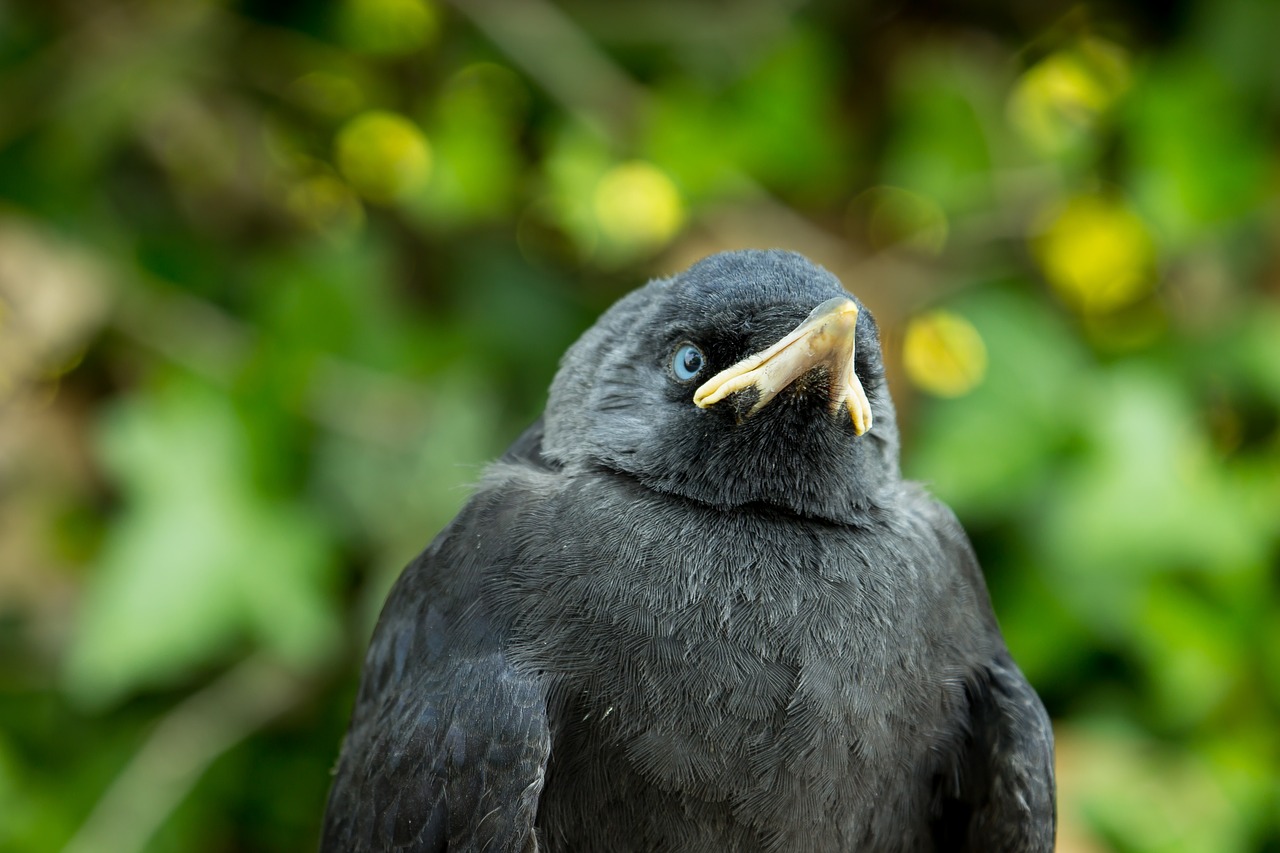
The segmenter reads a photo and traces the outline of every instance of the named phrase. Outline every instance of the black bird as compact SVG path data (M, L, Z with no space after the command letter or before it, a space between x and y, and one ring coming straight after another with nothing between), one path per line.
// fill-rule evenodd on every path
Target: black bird
M621 299L566 353L543 415L487 472L473 498L396 582L377 626L327 807L321 844L325 851L1050 851L1055 829L1052 732L1043 706L1006 651L972 547L952 513L898 473L898 435L873 319L833 275L793 253L748 251L716 255L669 279L657 280Z

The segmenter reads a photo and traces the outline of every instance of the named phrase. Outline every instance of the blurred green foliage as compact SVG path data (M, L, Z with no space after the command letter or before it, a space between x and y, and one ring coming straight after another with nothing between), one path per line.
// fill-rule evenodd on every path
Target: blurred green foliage
M772 245L803 251L834 271L878 313L905 433L904 467L955 507L975 540L1013 653L1044 696L1058 728L1063 851L1277 851L1280 847L1280 84L1274 52L1280 5L1268 0L1186 0L1171 4L739 3L382 0L201 2L13 0L0 11L0 849L19 851L254 851L312 847L364 645L390 580L453 514L481 470L538 412L559 354L605 305L636 284L718 249Z

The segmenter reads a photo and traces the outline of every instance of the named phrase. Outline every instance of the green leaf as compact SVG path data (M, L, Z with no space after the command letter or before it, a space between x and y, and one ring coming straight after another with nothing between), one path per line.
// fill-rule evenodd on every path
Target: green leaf
M439 98L433 101L433 116L428 124L436 153L436 165L427 190L408 203L412 210L441 228L456 228L478 221L499 220L513 213L523 162L519 149L521 126L529 95L518 75L493 63L478 63L462 69L449 80Z
M940 44L918 49L900 61L895 74L888 144L880 171L882 182L918 192L936 201L949 216L983 206L992 199L991 175L993 162L990 126L1003 126L999 111L992 102L993 86L987 70L973 57L948 53Z
M1219 602L1170 583L1156 582L1149 586L1137 613L1133 633L1134 644L1145 659L1152 682L1153 704L1166 723L1185 727L1203 722L1213 711L1217 710L1235 687L1245 678L1248 667L1248 648L1232 624L1233 614Z
M124 494L124 509L107 538L84 594L77 633L66 664L66 685L76 698L92 704L106 703L141 687L168 683L198 667L219 661L245 640L264 646L300 667L313 665L335 649L336 625L323 592L329 570L324 529L300 510L257 493L249 479L247 436L228 398L189 379L177 378L155 390L128 398L111 411L101 427L101 456Z
M797 32L769 52L741 78L722 88L682 77L661 83L646 116L644 151L695 199L721 197L741 191L734 174L741 171L789 198L801 197L818 204L842 197L847 176L856 159L855 144L833 93L837 65L824 44L811 33Z
M1236 488L1216 463L1206 437L1196 428L1197 420L1188 398L1167 376L1149 366L1119 365L1085 389L1078 403L1089 414L1082 457L1059 477L1040 505L1037 538L1041 564L1058 575L1060 588L1082 615L1099 625L1128 632L1145 584L1152 573L1258 573L1264 570L1271 526L1260 525L1247 503L1248 493Z
M813 33L797 30L731 90L724 102L724 122L711 150L722 150L740 167L763 183L780 190L787 198L800 195L814 202L839 197L853 159L834 93L836 65L828 46Z
M1240 107L1239 94L1228 87L1214 67L1196 56L1158 63L1145 74L1130 97L1124 119L1138 204L1145 218L1157 224L1164 236L1175 245L1185 245L1211 228L1246 215L1273 195L1275 168L1270 162L1269 145L1247 118L1248 111Z

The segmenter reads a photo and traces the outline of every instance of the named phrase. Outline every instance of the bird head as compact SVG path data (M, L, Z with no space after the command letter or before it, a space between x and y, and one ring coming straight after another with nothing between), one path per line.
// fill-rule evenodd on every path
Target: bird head
M898 479L896 418L886 387L876 324L863 305L830 273L792 252L740 251L713 255L674 277L656 280L618 301L566 354L552 386L545 416L543 454L563 465L600 466L630 475L652 489L724 509L761 504L808 517L847 522L862 517Z

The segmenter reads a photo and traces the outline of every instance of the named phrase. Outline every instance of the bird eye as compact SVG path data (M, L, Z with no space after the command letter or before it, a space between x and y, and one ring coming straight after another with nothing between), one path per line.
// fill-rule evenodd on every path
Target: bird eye
M696 377L702 370L705 364L705 358L703 353L696 345L685 343L676 349L672 358L672 370L677 379L681 381L689 381Z

